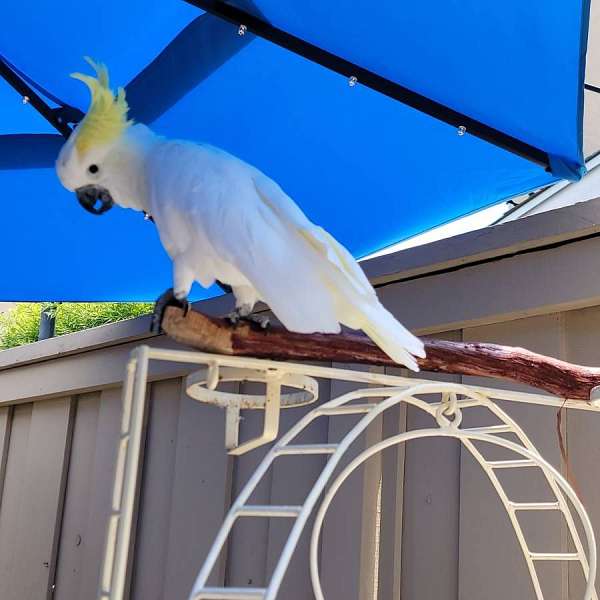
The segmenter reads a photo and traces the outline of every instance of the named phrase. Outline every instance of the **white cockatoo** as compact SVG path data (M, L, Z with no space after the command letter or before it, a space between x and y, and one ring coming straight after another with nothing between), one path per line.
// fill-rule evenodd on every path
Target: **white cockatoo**
M143 212L153 217L162 243L173 263L172 299L187 306L187 297L194 280L206 288L218 280L231 286L236 302L235 318L249 318L256 302L263 300L288 330L303 333L335 333L340 331L340 324L363 331L396 362L418 371L415 356L424 357L424 344L398 322L380 303L373 288L352 255L322 228L312 223L279 185L257 169L226 152L206 144L166 139L155 134L146 126L129 121L124 89L120 88L115 95L110 88L107 67L87 59L96 72L96 77L76 73L72 75L86 84L91 92L91 103L87 113L61 150L56 163L57 176L67 189L75 192L80 203L89 211L99 215L115 204Z

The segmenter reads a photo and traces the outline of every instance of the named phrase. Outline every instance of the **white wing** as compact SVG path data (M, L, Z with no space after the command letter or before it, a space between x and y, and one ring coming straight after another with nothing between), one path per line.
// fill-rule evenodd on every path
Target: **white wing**
M177 246L170 254L187 254L195 261L195 270L201 270L203 261L211 260L211 255L219 258L215 262L228 263L241 272L287 328L299 332L339 332L340 328L332 296L319 275L318 257L301 235L292 233L290 228L259 195L254 178L259 172L236 158L214 148L179 142L168 142L152 157L149 167L154 184L156 218L164 245ZM164 234L168 230L177 234ZM220 278L217 266L216 278Z

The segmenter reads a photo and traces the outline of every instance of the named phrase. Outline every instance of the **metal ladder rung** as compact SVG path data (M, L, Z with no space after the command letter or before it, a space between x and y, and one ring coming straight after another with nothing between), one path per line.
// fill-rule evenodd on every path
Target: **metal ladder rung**
M529 555L532 560L547 561L578 561L580 558L577 553L553 553L533 552L529 552Z
M320 454L333 454L340 444L335 444L299 444L284 446L275 449L276 455L297 455Z
M487 463L491 468L495 469L518 468L530 467L534 467L538 466L534 460L530 459L516 459L512 460L487 461Z
M510 502L510 507L517 511L524 511L547 510L560 510L560 506L558 502Z
M462 431L470 433L485 434L489 434L508 433L513 431L512 427L505 424L497 425L469 428L462 429Z
M262 600L266 592L266 588L226 588L208 587L202 589L193 596L194 600Z
M237 509L236 516L247 517L297 517L302 509L302 506L284 505L244 505Z
M331 407L324 407L315 409L318 415L332 415L355 414L364 413L368 412L377 406L377 404L371 403L369 404L360 404L346 405Z

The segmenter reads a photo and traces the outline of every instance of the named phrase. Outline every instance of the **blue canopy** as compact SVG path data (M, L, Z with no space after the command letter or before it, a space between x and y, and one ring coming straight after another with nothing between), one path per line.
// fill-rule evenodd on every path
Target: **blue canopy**
M129 0L126 10L118 0L64 0L59 3L3 3L0 14L5 25L0 40L0 181L3 203L0 300L151 300L171 284L170 262L161 247L154 226L132 211L114 210L100 218L82 211L74 196L61 188L52 166L68 128L88 106L87 89L68 74L85 68L83 54L108 64L114 84L126 84L132 117L166 136L208 141L255 165L281 184L313 221L325 227L358 257L460 216L564 178L577 179L584 173L582 150L583 92L589 1L536 0L399 2L395 0L347 0L338 2L274 0L237 1L234 6L219 0Z

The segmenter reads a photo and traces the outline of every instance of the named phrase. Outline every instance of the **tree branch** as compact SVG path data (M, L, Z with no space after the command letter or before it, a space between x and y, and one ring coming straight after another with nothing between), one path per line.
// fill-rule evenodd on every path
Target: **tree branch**
M301 334L290 332L280 327L272 326L265 330L246 322L234 327L225 319L214 318L192 310L187 315L178 307L167 307L162 324L164 331L175 340L204 351L230 355L281 360L356 363L389 366L398 366L367 337L359 333L325 334ZM427 358L417 360L422 370L442 373L503 378L538 388L556 396L576 400L589 401L592 388L600 385L600 369L575 365L523 349L486 343L465 343L425 339Z

